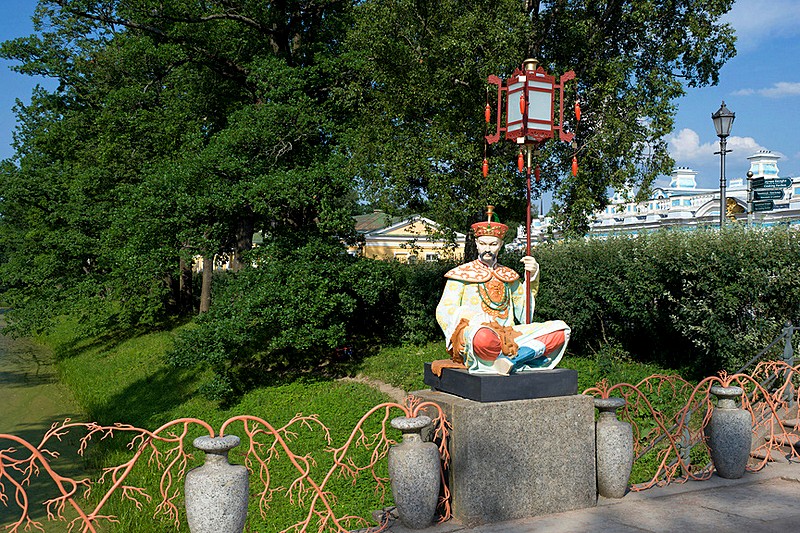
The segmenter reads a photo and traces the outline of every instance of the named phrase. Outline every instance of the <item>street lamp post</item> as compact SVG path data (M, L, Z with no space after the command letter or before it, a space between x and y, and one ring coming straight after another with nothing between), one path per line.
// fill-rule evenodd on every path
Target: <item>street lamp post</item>
M724 227L725 223L726 207L726 190L725 161L726 153L731 151L726 149L727 142L727 138L730 134L732 124L735 118L735 113L730 111L725 105L724 100L718 111L712 114L712 118L717 135L720 140L720 151L714 153L720 155L720 230Z

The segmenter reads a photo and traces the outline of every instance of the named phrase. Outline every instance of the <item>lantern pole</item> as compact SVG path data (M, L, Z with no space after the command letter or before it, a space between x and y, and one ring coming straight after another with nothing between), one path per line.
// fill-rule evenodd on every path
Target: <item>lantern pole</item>
M531 188L532 190L531 176L532 156L533 148L531 144L526 144L527 160L526 170L527 184L527 192L526 241L526 255L530 256L532 251L531 248L531 227L532 223L531 216ZM530 324L532 319L531 306L532 302L531 291L531 272L525 269L526 293L526 324Z

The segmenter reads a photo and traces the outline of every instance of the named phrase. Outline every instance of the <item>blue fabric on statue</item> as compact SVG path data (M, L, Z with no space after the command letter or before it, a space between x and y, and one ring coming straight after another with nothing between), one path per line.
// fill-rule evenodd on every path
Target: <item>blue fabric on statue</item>
M512 358L515 368L525 365L529 367L537 367L546 366L551 361L550 358L544 356L545 346L543 343L537 343L541 345L535 348L527 346L523 346L519 348L516 356Z

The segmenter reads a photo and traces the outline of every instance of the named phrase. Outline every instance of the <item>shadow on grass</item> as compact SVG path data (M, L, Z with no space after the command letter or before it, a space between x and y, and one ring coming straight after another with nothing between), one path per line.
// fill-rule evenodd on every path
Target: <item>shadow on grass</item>
M47 522L46 501L61 495L55 482L38 461L34 461L34 465L39 475L33 475L23 486L29 502L29 515L31 519L41 522L45 531L63 531L65 526L63 522ZM57 454L57 456L46 454L49 465L58 475L78 480L87 477L84 458L77 454L80 444L81 432L72 431L60 439L51 438L42 448ZM18 519L23 512L16 503L17 499L14 488L8 480L4 480L5 490L8 497L7 505L0 507L0 526L6 526ZM51 426L38 423L18 424L13 431L14 436L24 439L33 447L37 447ZM8 464L9 460L24 460L31 457L31 452L16 442L0 439L0 449L15 448L13 452L5 453L4 463ZM19 483L23 481L24 473L7 467L5 472ZM64 513L70 518L76 516L70 507Z
M134 338L161 331L169 331L179 327L190 321L190 317L174 317L160 323L157 327L143 328L131 327L127 328L123 327L107 328L103 334L98 335L89 331L82 331L79 324L69 334L69 339L59 339L54 349L55 355L58 360L69 359L91 351L112 352L114 348Z
M288 362L273 364L255 360L251 363L235 369L225 376L232 383L233 392L220 398L213 397L220 402L220 408L227 409L237 404L247 393L259 388L277 387L290 384L302 379L305 383L329 382L344 377L353 377L359 372L365 358L368 354L366 350L348 350L335 351L315 358L301 353L284 357Z
M116 394L110 397L101 405L94 408L90 414L93 420L100 424L106 425L118 422L152 430L169 420L175 409L187 401L196 390L197 380L195 372L183 369L163 368L145 378L132 383Z

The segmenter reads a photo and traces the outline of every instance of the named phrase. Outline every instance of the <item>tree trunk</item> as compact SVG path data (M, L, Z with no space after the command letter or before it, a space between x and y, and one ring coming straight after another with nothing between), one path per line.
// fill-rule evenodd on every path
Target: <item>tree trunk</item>
M190 312L193 308L193 280L191 263L186 261L183 257L180 257L179 264L180 273L179 282L178 302L179 312L182 314Z
M465 242L464 262L469 262L478 258L477 246L476 246L474 233L471 228L471 225L477 222L485 221L487 218L485 214L476 212L468 218L468 225L466 233L467 235Z
M252 239L254 231L254 220L252 214L247 214L238 220L236 231L236 239L234 252L231 260L230 267L231 271L240 271L244 266L242 259L243 254L252 249Z
M209 310L211 302L211 289L214 266L214 262L213 257L203 256L202 286L201 291L199 312L203 313Z

